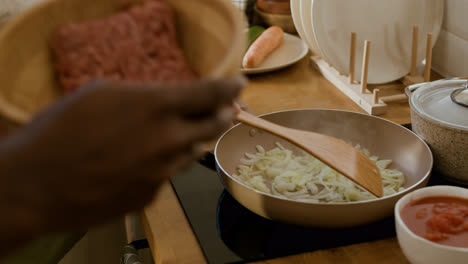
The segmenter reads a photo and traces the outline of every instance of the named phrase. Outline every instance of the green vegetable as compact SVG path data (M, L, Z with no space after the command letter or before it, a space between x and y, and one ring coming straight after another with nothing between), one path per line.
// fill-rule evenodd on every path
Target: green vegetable
M248 29L248 46L249 48L251 44L265 31L265 28L260 26L253 26Z

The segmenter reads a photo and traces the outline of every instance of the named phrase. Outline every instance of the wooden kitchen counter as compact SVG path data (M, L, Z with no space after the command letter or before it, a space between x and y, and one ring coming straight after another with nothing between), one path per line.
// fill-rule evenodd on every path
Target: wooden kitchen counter
M321 75L310 62L309 58L305 58L300 63L283 70L249 77L249 84L240 97L257 113L261 114L288 109L315 108L340 109L365 113L359 106L355 104L325 79ZM204 256L176 195L171 185L169 181L161 187L153 202L142 211L142 219L145 231L156 263L173 264L191 264L206 263ZM395 238L359 244L333 249L323 250L266 261L255 262L259 264L300 263L348 263L371 264L378 263L382 264L409 263L403 255ZM410 110L407 103L391 104L388 113L380 117L402 124L410 124ZM4 123L0 122L0 134L6 130Z
M295 65L283 70L249 77L249 84L240 97L258 114L263 114L282 110L306 108L320 108L348 110L365 113L359 106L355 104L320 75L310 61L308 57ZM141 213L144 226L156 263L188 263L192 264L207 263L175 193L170 183L166 183L160 190L153 202ZM272 260L257 262L274 264L279 263L358 263L363 264L386 263L409 263L404 256L398 245L396 238L382 240L333 249L323 250ZM400 124L410 124L410 110L407 103L389 104L389 112L382 117ZM385 92L392 93L390 88ZM397 85L397 89L404 88Z

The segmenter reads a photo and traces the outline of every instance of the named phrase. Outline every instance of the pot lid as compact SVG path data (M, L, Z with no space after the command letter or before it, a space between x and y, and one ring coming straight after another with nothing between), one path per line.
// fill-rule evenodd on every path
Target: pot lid
M425 84L421 86L412 94L410 102L414 110L415 110L424 116L439 123L460 129L468 130L468 108L467 104L468 90L468 84L466 79L460 79L446 79Z

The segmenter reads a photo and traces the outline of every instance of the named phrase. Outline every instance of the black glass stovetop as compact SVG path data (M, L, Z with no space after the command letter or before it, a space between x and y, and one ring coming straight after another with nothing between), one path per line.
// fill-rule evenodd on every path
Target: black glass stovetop
M395 236L394 218L390 217L374 224L346 229L320 229L295 226L265 219L251 212L238 203L230 194L225 191L217 172L213 169L214 163L212 157L195 164L185 172L174 178L172 182L177 195L206 258L208 263L242 263L275 258L323 249L332 248L359 243L378 240ZM446 182L433 173L429 185L454 184Z

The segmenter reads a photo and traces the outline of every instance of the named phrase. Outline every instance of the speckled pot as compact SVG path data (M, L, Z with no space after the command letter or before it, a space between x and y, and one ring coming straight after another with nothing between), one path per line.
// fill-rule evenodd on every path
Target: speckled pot
M449 127L443 125L427 119L417 112L412 110L411 115L413 131L421 137L431 148L434 158L434 169L454 181L459 182L464 184L468 184L468 131Z
M434 169L452 181L464 184L468 184L468 129L464 129L459 127L455 127L428 117L416 109L414 105L413 98L406 88L410 99L412 127L413 131L417 134L428 144L432 151L434 158Z

